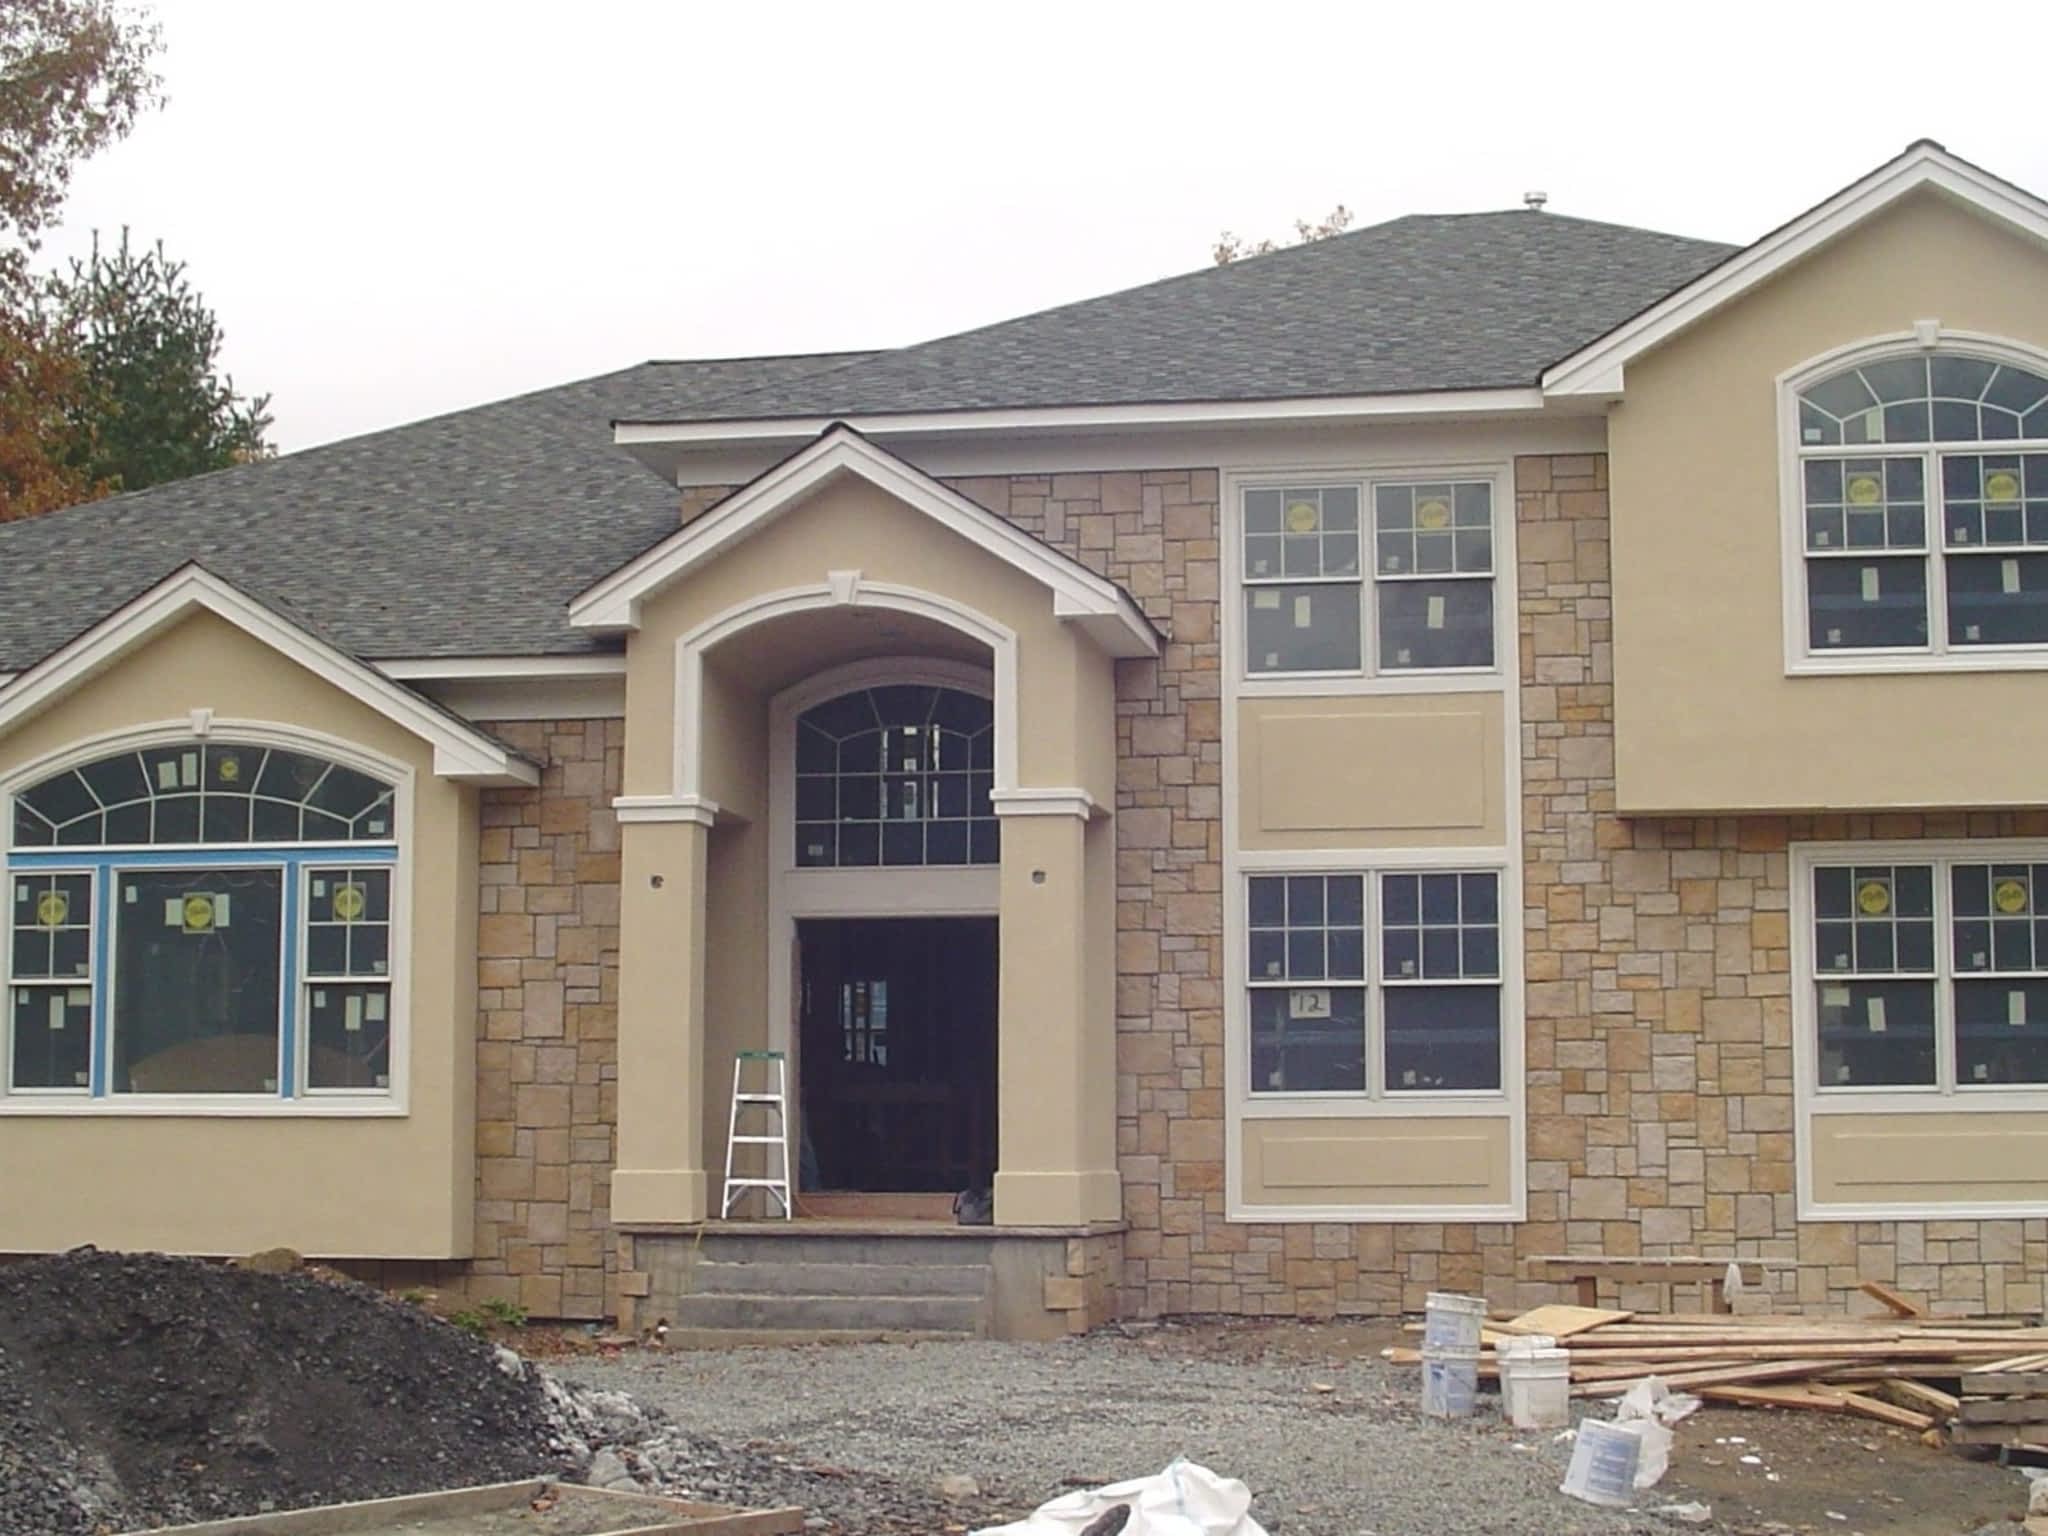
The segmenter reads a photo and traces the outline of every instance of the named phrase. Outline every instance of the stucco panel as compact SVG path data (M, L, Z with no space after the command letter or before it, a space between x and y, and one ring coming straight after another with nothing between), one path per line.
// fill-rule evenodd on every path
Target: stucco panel
M1244 1121L1243 1202L1256 1207L1445 1206L1499 1207L1510 1203L1511 1122L1507 1117L1446 1117L1255 1120Z
M1623 812L1982 806L2036 803L2043 798L2035 763L2048 744L2047 681L2040 673L1786 677L1784 661L1776 378L1826 351L1877 336L1908 332L1921 319L2048 347L2048 251L1930 191L1909 198L1627 368L1626 395L1610 417L1618 792Z
M1816 1205L1900 1205L1908 1208L1970 1203L2029 1204L2048 1210L2048 1116L1974 1111L1947 1114L1881 1115L1821 1115L1810 1118L1812 1191Z
M413 815L408 853L413 921L409 986L410 1047L407 1113L380 1117L219 1117L0 1113L0 1164L43 1170L38 1178L0 1181L0 1248L43 1252L85 1243L201 1254L234 1254L282 1244L312 1255L359 1258L464 1258L471 1250L472 1224L477 851L475 793L433 776L431 747L221 619L203 613L182 621L133 651L0 741L0 776L93 735L182 719L193 709L211 709L218 719L279 723L325 733L408 765L413 769Z

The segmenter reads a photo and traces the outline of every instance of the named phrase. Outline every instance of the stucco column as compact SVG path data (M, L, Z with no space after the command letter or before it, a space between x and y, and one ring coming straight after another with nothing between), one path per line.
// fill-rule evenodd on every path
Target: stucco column
M611 1216L616 1224L695 1222L707 1216L707 1177L703 1165L705 1086L705 933L710 814L696 807L638 811L621 806L622 867L618 1041L617 1164L611 1187Z
M1113 863L1101 855L1110 845L1110 824L1101 822L1091 837L1087 815L1036 813L1004 816L1000 879L999 1110L998 1170L993 1181L997 1226L1077 1225L1120 1218L1121 1206L1114 1140Z

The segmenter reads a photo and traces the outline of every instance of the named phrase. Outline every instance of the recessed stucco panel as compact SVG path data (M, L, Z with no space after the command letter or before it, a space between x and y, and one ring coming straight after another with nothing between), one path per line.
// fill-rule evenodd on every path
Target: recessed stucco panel
M1240 844L1249 849L1390 847L1447 845L1498 846L1506 842L1506 783L1500 694L1465 693L1430 695L1247 699L1239 702L1238 784Z
M1951 1114L1871 1115L1818 1115L1810 1118L1813 1200L1819 1207L1895 1204L1910 1207L1971 1203L2032 1204L2048 1211L2048 1116L1967 1110Z
M1918 320L2048 346L2048 250L1934 192L1921 192L1874 218L1628 367L1623 400L1610 415L1618 797L1623 812L1990 806L2040 801L2038 761L2048 741L2042 673L1786 677L1776 378L1824 352L1878 336L1909 332Z
M1242 1203L1255 1207L1505 1206L1512 1198L1509 1160L1512 1124L1506 1116L1447 1116L1437 1117L1254 1119L1243 1121Z
M85 1242L221 1256L281 1245L320 1257L466 1257L472 1245L476 912L475 792L434 777L430 746L221 619L202 613L178 623L124 656L0 741L0 775L89 737L184 718L192 709L211 709L218 718L279 723L322 732L410 765L414 772L411 839L410 1080L406 1115L368 1118L57 1115L0 1114L0 1165L41 1170L35 1179L0 1179L0 1250L50 1252Z

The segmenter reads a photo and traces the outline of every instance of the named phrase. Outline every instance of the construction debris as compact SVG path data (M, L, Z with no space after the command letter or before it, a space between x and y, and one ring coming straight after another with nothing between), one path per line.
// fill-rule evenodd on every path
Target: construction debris
M1644 1314L1549 1304L1513 1316L1491 1315L1481 1333L1479 1378L1498 1379L1502 1345L1526 1334L1545 1334L1569 1345L1570 1394L1577 1398L1618 1398L1652 1377L1711 1402L1835 1413L1873 1420L1952 1443L2048 1448L2048 1328L1995 1319L1935 1317L1884 1285L1872 1282L1862 1287L1893 1315L1873 1318L1709 1313ZM1400 1347L1384 1352L1396 1364L1419 1363L1420 1351Z

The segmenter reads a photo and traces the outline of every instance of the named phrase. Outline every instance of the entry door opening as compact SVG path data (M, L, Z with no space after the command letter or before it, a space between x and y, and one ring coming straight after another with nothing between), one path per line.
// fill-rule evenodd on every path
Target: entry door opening
M989 1186L996 1166L998 920L986 917L803 920L798 925L801 961L799 1017L801 1187L808 1192L949 1193Z

